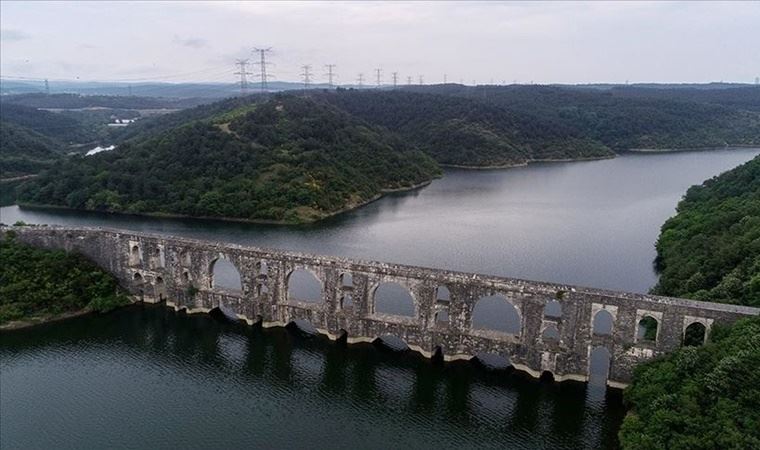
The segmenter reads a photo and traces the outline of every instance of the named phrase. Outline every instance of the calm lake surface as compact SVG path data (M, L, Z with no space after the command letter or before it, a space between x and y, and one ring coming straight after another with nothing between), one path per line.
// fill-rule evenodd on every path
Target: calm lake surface
M267 330L222 323L205 315L187 316L159 307L135 306L104 316L83 317L32 329L3 334L0 343L0 448L165 448L190 447L323 448L614 448L616 434L624 413L620 393L597 385L539 382L508 371L488 371L467 362L437 366L413 353L395 353L368 345L342 348L319 337L307 338L292 330ZM394 194L367 206L316 225L293 227L252 225L193 220L156 219L75 212L0 208L0 221L113 227L309 252L641 292L646 292L657 280L652 268L655 241L662 225L688 187L753 158L760 149L660 154L626 154L613 160L535 165L499 171L446 171L444 178L413 192Z

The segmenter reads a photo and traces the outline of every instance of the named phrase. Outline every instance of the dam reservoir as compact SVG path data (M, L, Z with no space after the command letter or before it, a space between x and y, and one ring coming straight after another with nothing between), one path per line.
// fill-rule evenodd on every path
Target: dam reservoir
M366 344L341 348L322 338L279 329L260 330L177 313L159 306L134 306L103 317L86 317L7 334L0 344L2 378L2 447L196 447L229 446L343 448L419 447L612 448L623 411L619 392L594 384L539 382L509 371L484 371L466 362L437 366L413 353L394 353ZM626 154L612 160L534 165L498 171L447 170L443 178L420 190L390 195L367 206L315 225L291 227L123 216L7 207L0 210L2 221L109 227L275 248L645 293L657 280L652 268L654 244L660 228L688 187L752 158L760 149L657 154Z

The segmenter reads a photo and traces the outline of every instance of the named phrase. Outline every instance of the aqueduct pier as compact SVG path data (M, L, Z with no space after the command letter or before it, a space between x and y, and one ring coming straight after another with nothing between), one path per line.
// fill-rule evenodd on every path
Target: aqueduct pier
M263 326L284 326L294 321L307 321L332 339L345 339L348 343L369 342L390 334L403 340L411 348L428 357L441 356L446 360L467 359L486 353L507 357L514 367L536 376L548 371L558 380L588 381L593 352L606 352L609 363L607 385L621 388L629 382L636 364L680 347L687 330L697 329L704 340L715 323L730 323L746 316L760 315L758 308L621 292L434 269L305 254L110 229L28 226L3 228L3 234L12 230L19 240L37 247L80 252L117 277L122 285L139 300L147 302L165 301L168 305L191 312L206 312L220 306L252 324L260 321ZM516 312L517 326L508 332L476 324L479 304L485 299L508 304ZM409 315L389 314L378 308L377 292L389 284L406 292L412 305ZM288 284L295 271L311 273L319 285L318 298L299 299L290 294ZM215 287L213 265L222 258L232 263L240 274L240 291ZM610 320L606 330L596 327L602 314ZM650 332L642 335L640 322L649 320Z

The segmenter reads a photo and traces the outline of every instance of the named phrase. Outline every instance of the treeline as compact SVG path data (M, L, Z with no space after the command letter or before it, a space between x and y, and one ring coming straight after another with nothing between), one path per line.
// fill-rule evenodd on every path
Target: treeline
M633 408L626 417L619 433L621 448L630 450L690 449L760 449L760 360L760 318L747 318L730 327L715 329L711 334L711 342L701 347L684 347L670 354L635 368L633 384L624 392L624 401Z
M610 157L614 155L607 147L564 125L510 111L501 107L475 100L448 95L436 95L399 91L373 91L339 90L335 93L326 93L321 98L371 123L383 126L399 134L442 164L478 167L522 164L537 159L573 159Z
M729 145L760 145L760 90L752 87L728 89L652 89L619 87L612 89L597 89L561 86L486 86L438 85L410 87L404 90L467 98L500 107L516 114L572 130L579 135L596 141L616 151L645 148L664 149L719 147Z
M754 306L760 306L760 155L749 162L707 181L701 185L691 187L677 207L677 214L665 223L656 245L657 251L656 266L660 274L659 282L653 291L659 294Z
M36 108L51 108L60 109L101 108L134 110L145 109L181 109L207 102L206 100L187 98L173 98L148 96L104 95L84 95L67 93L57 94L28 93L22 94L2 96L0 101L5 104L14 104Z
M42 250L21 243L16 240L12 231L8 231L0 242L0 324L20 320L44 320L64 313L80 311L86 308L95 311L105 311L129 303L128 297L119 289L117 281L113 276L105 272L81 255L62 251Z
M357 120L340 110L325 103L284 94L266 102L245 105L195 121L145 139L126 140L117 150L88 157L71 157L18 188L19 202L118 212L172 214L275 221L292 223L312 221L368 201L387 189L403 188L429 181L440 173L437 164L422 152L408 145L395 135Z

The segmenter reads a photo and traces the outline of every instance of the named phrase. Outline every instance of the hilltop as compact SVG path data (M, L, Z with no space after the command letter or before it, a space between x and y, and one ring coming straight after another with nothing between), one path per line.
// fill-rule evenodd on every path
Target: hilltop
M125 140L116 151L85 157L69 158L19 188L19 198L21 202L116 212L181 215L292 223L313 221L368 202L388 190L404 189L428 182L440 173L435 161L391 133L363 122L334 107L311 99L293 96L277 96L269 100L243 102L230 109L207 108L203 117Z

